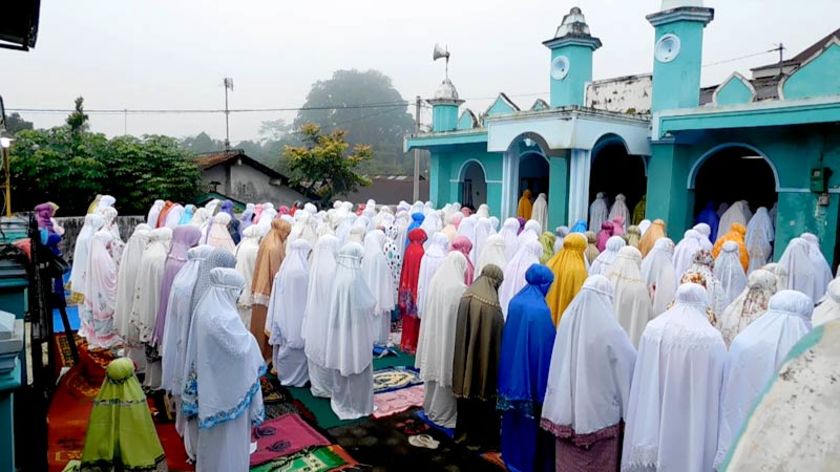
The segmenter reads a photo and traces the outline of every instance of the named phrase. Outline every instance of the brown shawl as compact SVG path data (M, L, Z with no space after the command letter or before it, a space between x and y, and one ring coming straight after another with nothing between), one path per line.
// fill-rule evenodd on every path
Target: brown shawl
M260 244L257 255L252 283L252 291L254 299L254 303L268 306L274 278L285 256L285 246L286 240L291 231L291 225L287 222L276 218L271 224L271 229L263 239Z
M453 366L453 392L456 397L483 400L493 400L496 396L498 369L504 320L498 296L498 289L503 279L502 269L495 265L489 264L483 268L481 275L466 291L459 304L456 330Z

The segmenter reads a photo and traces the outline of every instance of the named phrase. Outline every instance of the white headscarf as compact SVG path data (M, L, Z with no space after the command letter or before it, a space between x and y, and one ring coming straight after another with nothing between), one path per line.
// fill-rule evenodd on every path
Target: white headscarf
M203 228L210 217L209 211L205 208L201 207L202 208L196 208L191 219L190 220L189 224L196 227Z
M626 242L625 239L619 236L611 236L608 240L605 246L605 250L601 253L598 256L591 265L589 271L589 275L606 275L617 257L620 250L626 246Z
M777 290L777 278L773 273L763 269L758 269L749 274L747 286L724 310L722 315L718 317L718 326L728 347L736 336L751 323L765 312L771 297Z
M619 323L626 331L630 340L634 346L638 346L639 340L646 325L653 316L651 300L646 283L642 276L640 268L641 260L641 254L638 249L631 246L626 246L620 249L614 263L610 267L607 273L607 277L614 285L614 309Z
M531 219L526 222L521 233L517 237L517 251L531 241L538 241L539 237L542 233L542 229L537 221Z
M547 202L545 193L540 193L535 200L532 207L531 219L535 220L539 223L541 228L547 228L548 221L547 220Z
M609 218L609 214L608 203L606 194L602 192L598 192L595 199L590 206L589 213L589 230L597 232L601 230L601 224Z
M439 214L436 212L431 212L425 216L420 228L424 230L429 236L441 230L443 226L441 222Z
M336 258L338 252L339 242L338 237L331 235L325 235L320 237L313 250L308 283L306 308L302 331L305 342L305 352L308 359L323 368L325 364L325 340L324 336L327 330L333 280L335 277L337 265Z
M654 243L654 247L643 260L641 266L641 272L651 294L653 315L657 316L665 311L673 300L677 287L677 280L672 260L674 248L674 243L668 238L660 238Z
M476 250L476 226L479 218L473 215L462 219L457 231L457 235L467 237L472 244L469 257L470 261L475 265L477 261Z
M721 393L720 428L717 453L715 459L715 466L722 464L733 441L737 436L755 403L785 359L790 350L811 328L811 316L813 309L813 302L808 296L796 291L784 290L771 297L767 312L744 329L733 341L725 363L723 388Z
M428 241L429 243L421 259L418 278L417 299L417 308L418 316L422 318L422 314L424 309L425 295L432 278L437 270L443 262L450 247L449 239L442 233L434 233Z
M361 260L365 251L360 244L350 242L346 244L339 252L337 259L337 267L333 275L334 280L330 298L330 305L326 332L322 334L325 341L325 363L324 367L337 370L340 376L348 376L362 373L371 365L373 341L372 337L376 300L364 281L361 272Z
M543 248L539 241L529 241L525 245L520 247L516 254L507 264L503 270L504 277L498 291L499 299L503 314L506 319L509 303L513 298L527 283L525 276L528 269L534 264L539 264L539 259L543 252Z
M834 278L829 264L821 251L819 238L814 234L805 232L800 237L808 243L809 251L809 257L814 267L814 292L812 296L813 300L819 300L823 296L830 281Z
M311 250L310 244L305 239L298 239L290 244L290 251L283 261L273 281L273 286L267 312L266 331L271 333L269 342L272 346L285 345L292 349L302 349L304 345L304 340L302 336L302 325L306 307L309 275L309 264L308 257Z
M498 234L503 238L505 245L505 257L509 262L513 257L518 249L517 242L517 238L519 227L519 221L515 218L507 218L504 222L501 229Z
M164 222L164 226L173 229L178 225L183 214L185 210L183 206L179 204L174 204L167 214Z
M643 220L639 222L638 227L640 232L640 236L644 236L644 235L651 225L652 224L650 220L648 219L643 219Z
M70 278L70 285L72 290L83 295L86 285L86 280L85 276L93 235L104 226L105 222L104 218L100 214L93 213L85 216L84 223L76 239Z
M419 369L422 380L436 382L442 387L452 386L453 362L455 346L455 337L459 304L466 287L464 280L467 264L466 258L460 252L454 251L448 254L431 281L426 296L424 317L421 324L415 363L415 367Z
M119 266L117 281L117 293L115 303L115 312L114 317L115 325L120 336L124 338L128 336L129 330L129 316L134 300L137 277L137 271L148 241L151 229L146 223L136 226L123 251Z
M702 286L688 282L678 288L675 303L672 308L649 322L642 335L632 382L621 462L623 470L645 470L712 471L718 432L719 395L726 353L726 347L719 332L709 322L705 311L708 306L708 295Z
M253 303L251 288L256 261L260 240L260 231L256 226L252 225L246 228L243 232L243 237L238 246L236 252L236 269L243 277L245 284L242 292L238 299L238 305L242 308L250 308Z
M727 241L723 246L715 262L714 271L714 275L721 282L723 302L724 306L728 306L743 290L747 284L747 278L744 272L739 256L739 245L733 241Z
M187 250L187 261L175 276L171 287L167 309L163 340L161 351L162 355L162 370L161 387L174 395L180 396L183 386L184 363L189 326L192 316L190 309L190 301L201 263L209 256L213 248L206 245L201 245Z
M490 224L490 220L487 218L478 218L475 230L475 240L473 241L474 249L474 265L477 266L479 262L481 254L485 246L488 237L493 234L492 228Z
M92 239L86 274L85 304L92 317L92 332L88 333L87 339L91 348L109 348L121 342L116 333L114 322L114 314L117 284L117 270L116 265L111 256L107 246L114 238L109 231L103 229L96 232Z
M840 318L840 279L834 279L828 286L826 294L814 310L813 317L813 323L814 327L822 325L829 322Z
M147 215L146 223L150 226L151 229L155 229L157 226L157 221L165 203L163 200L155 200Z
M169 247L172 237L172 229L162 227L151 231L148 244L137 269L138 273L135 290L135 297L130 316L130 321L139 332L138 340L145 343L149 341L155 324L156 316L159 306L162 280Z
M363 276L368 287L376 300L376 305L374 311L376 315L389 316L395 305L395 294L394 279L383 250L386 238L384 232L380 230L374 230L367 233L364 240L364 255L361 267Z
M786 289L788 282L788 274L786 269L779 263L772 262L767 264L762 268L774 274L777 280L777 286L781 289Z
M225 212L220 212L213 217L212 223L208 229L206 243L207 244L213 247L227 250L232 254L236 252L236 247L228 230L228 225L231 220L231 216Z
M478 210L477 208L476 215L480 218L488 218L490 217L489 210L489 206L485 203L481 204L480 204Z
M615 428L613 437L619 437L618 425L627 412L636 353L625 332L616 321L616 316L613 310L612 285L603 275L593 275L586 280L581 289L564 312L557 329L551 360L542 417L550 423L551 431L558 435L568 428L574 436L598 432L610 427Z
M497 265L501 270L506 266L507 262L505 255L505 243L503 238L499 235L490 235L486 240L479 257L479 261L475 271L476 274L481 274L484 267L489 264Z
M675 246L673 260L675 273L678 279L690 268L693 263L694 255L699 251L704 249L711 250L711 247L707 248L702 245L703 235L694 229L685 231L683 239Z
M630 212L626 203L626 197L622 194L618 194L616 197L609 214L609 219L613 221L620 217L623 218L623 229L625 233L630 222ZM595 229L589 228L594 231L598 231L600 229Z
M809 255L810 247L807 241L801 238L792 238L779 261L780 266L787 272L787 284L784 288L792 290L797 290L809 296L813 299L817 299L821 298L823 294L818 292L816 285L818 275L815 271L816 268Z
M713 249L713 245L710 239L711 234L711 230L710 226L706 223L698 223L692 228L699 233L700 237L701 248L711 251Z
M210 287L196 308L189 336L190 341L186 361L189 374L182 393L183 409L189 416L197 415L199 429L208 429L221 423L236 419L247 412L251 424L259 424L264 418L260 378L267 371L261 352L255 338L241 322L235 303L244 282L242 276L233 268L215 268L210 273Z
M749 272L764 266L772 256L772 243L775 237L773 224L769 216L768 210L764 207L760 207L748 223L745 243L749 256Z
M751 217L749 207L746 201L738 201L734 203L721 215L717 234L719 238L729 232L733 224L737 223L746 226Z

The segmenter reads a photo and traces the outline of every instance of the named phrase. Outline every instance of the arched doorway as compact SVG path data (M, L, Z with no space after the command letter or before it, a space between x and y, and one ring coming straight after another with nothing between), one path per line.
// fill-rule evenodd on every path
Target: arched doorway
M770 210L778 200L777 187L777 177L771 164L759 150L742 145L725 145L712 150L698 160L690 175L689 188L694 190L693 216L696 217L703 208L711 201L716 209L723 203L729 205L736 201L745 200L749 203L752 213L762 206Z
M644 157L628 154L624 141L615 136L605 138L596 145L592 152L592 161L590 170L589 193L588 197L590 205L594 200L599 192L606 193L611 205L618 194L623 194L626 198L626 203L631 213L647 192L647 178Z
M460 194L459 196L461 204L474 210L487 201L487 188L485 172L481 165L476 161L468 161L462 169L460 183Z
M549 165L547 160L543 155L536 153L527 153L520 158L519 165L519 186L517 194L521 196L524 189L529 189L532 194L533 199L542 192L548 196L549 190Z

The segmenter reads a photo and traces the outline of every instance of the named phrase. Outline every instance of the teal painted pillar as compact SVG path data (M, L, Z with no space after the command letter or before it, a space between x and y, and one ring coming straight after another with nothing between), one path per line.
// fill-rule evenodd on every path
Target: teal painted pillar
M450 80L447 77L441 84L435 93L434 98L427 100L433 107L432 127L434 132L440 132L453 131L457 129L459 107L464 101L459 99L458 92Z
M495 183L486 183L486 201L489 207L491 216L499 217L500 213L503 191L501 182Z
M687 179L689 171L689 160L680 155L680 148L670 140L652 142L652 154L648 168L646 211L646 218L650 220L662 219L666 222L668 234L676 241L680 240L685 230L692 225L693 193L687 189Z
M13 413L14 409L13 392L21 386L21 365L19 360L16 360L15 368L10 372L0 376L0 470L5 471L15 471L14 423L14 418Z
M696 107L699 103L700 81L702 58L703 32L705 26L714 18L714 9L703 7L684 6L661 11L647 16L648 20L655 28L652 104L652 111L671 109Z
M553 231L558 226L566 225L568 220L568 199L569 177L569 165L568 158L561 156L553 156L549 158L549 190L548 213L548 226L545 230Z
M776 231L774 247L774 260L778 261L791 239L799 236L806 231L815 234L820 240L821 249L826 258L833 267L835 263L834 258L834 251L838 233L838 214L840 210L840 196L836 194L829 194L829 205L825 206L818 205L818 195L810 192L783 192L778 193L778 208L776 220Z
M592 61L594 51L602 46L602 42L597 38L591 36L589 28L581 11L578 7L573 7L568 15L565 15L553 38L542 43L551 50L550 83L550 107L575 106L585 106L585 85L592 80Z
M435 207L439 207L449 202L448 181L448 172L445 172L444 159L440 153L432 151L429 158L429 198Z

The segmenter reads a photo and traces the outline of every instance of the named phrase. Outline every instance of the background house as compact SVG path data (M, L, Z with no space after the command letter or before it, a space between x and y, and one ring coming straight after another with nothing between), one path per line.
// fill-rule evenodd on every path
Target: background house
M234 149L227 151L201 154L195 159L202 172L202 177L207 193L216 193L218 198L228 198L236 202L270 202L277 206L290 204L296 200L304 200L303 195L291 187L288 178L275 170L246 155L243 150Z

